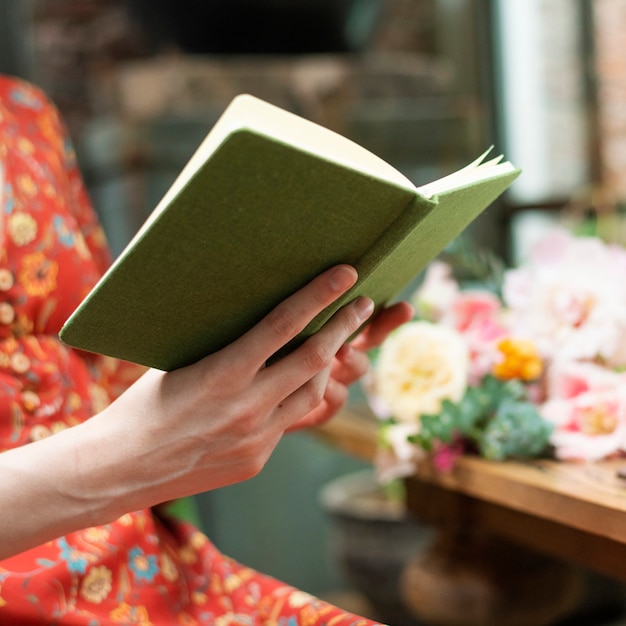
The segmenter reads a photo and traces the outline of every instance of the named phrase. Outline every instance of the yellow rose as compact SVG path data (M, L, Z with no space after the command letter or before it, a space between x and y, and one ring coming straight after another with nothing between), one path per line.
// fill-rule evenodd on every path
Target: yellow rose
M394 417L403 422L416 422L422 414L438 414L444 399L459 401L464 394L467 384L469 357L467 345L460 334L452 328L423 321L406 323L389 336L382 345L374 373L375 391L386 404Z

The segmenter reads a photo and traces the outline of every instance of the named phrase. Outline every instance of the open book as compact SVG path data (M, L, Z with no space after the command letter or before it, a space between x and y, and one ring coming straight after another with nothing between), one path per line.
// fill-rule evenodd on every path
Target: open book
M520 172L508 162L480 158L457 172L417 189L407 177L369 151L337 133L250 95L239 95L232 101L148 219L104 276L66 322L59 336L68 345L168 371L191 363L237 339L279 303L324 270L338 263L352 264L359 271L359 280L350 292L316 318L292 345L296 345L321 327L338 308L359 295L368 295L380 308L391 301L453 239L512 183Z

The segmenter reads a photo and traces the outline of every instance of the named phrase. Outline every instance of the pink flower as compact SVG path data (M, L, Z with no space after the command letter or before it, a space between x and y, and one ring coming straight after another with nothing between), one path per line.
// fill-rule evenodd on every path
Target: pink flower
M494 321L501 311L502 307L499 299L493 294L487 291L469 290L458 294L457 298L451 303L450 319L454 327L461 332L464 332L470 328L487 320Z
M370 404L378 417L395 416L405 427L418 425L422 415L439 413L443 398L458 402L467 386L479 385L487 373L501 380L516 380L523 386L527 398L554 427L550 438L557 458L592 461L626 453L626 248L610 245L595 237L578 237L558 227L536 244L525 264L504 274L503 299L484 289L462 290L447 263L433 262L413 300L420 320L394 332L381 348L369 385ZM405 475L416 462L403 438L405 431L390 431L379 461L388 477ZM432 452L432 461L439 470L448 470L463 447L456 443L436 445Z
M426 272L425 279L413 298L413 302L419 317L451 327L460 333L468 348L470 360L468 374L469 384L476 384L490 371L498 358L497 342L509 334L503 324L503 309L500 299L491 292L476 289L462 291L457 283L452 277L452 271L449 265L438 261L431 264Z
M453 469L457 459L466 452L466 444L459 436L450 443L446 444L439 442L434 447L432 460L435 467L438 471L444 472L448 472Z
M449 314L443 317L442 322L450 324L461 333L468 346L470 359L468 377L470 385L477 384L484 376L492 370L494 364L500 357L497 347L498 342L509 334L502 321L502 307L498 298L492 293L485 291L472 290L459 293L452 305Z
M510 312L511 333L532 340L545 358L589 359L602 358L616 365L619 358L626 358L626 252L618 248L608 246L598 239L589 237L577 237L558 229L537 245L525 267L506 271L503 288L504 301Z
M569 401L552 401L543 405L541 412L545 419L557 422L564 421L566 425L555 429L551 437L556 457L563 460L573 460L596 461L623 452L626 439L625 403L624 398L616 394L590 393Z
M557 457L563 459L598 460L625 450L626 438L626 375L612 371L591 363L570 362L555 364L550 373L547 389L548 399L539 409L543 417L554 424L555 429L551 438Z
M562 361L557 361L551 367L547 381L547 399L555 399L570 400L588 392L601 392L618 388L625 383L624 375L590 362Z

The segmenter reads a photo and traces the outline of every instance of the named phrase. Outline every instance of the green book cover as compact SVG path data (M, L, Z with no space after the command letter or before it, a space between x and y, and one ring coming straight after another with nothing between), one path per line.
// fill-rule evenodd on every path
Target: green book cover
M480 159L452 175L418 188L382 159L338 134L249 95L240 95L231 103L144 225L108 271L63 326L59 336L67 345L165 370L182 367L224 347L242 335L279 303L320 273L339 262L356 266L360 279L352 290L310 324L294 344L312 334L341 306L361 293L373 298L379 308L392 300L427 264L483 210L505 190L519 173L510 163Z

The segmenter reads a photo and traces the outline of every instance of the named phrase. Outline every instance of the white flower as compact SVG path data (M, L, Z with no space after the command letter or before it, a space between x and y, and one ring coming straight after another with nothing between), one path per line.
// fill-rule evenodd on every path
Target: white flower
M374 373L375 391L388 406L393 416L404 422L417 422L422 414L438 414L444 399L459 401L466 389L469 363L468 348L461 335L452 328L421 321L406 323L389 336L382 345Z
M381 483L387 483L395 479L413 475L417 468L417 463L423 456L422 450L409 441L409 437L418 433L420 426L416 423L403 423L399 424L386 424L381 433L382 441L377 450L375 462L377 477Z
M452 268L447 264L440 261L434 261L428 267L425 273L423 283L413 296L412 301L417 313L420 318L438 322L452 306L460 291L459 286L452 275Z

